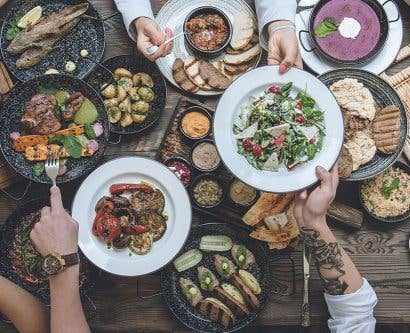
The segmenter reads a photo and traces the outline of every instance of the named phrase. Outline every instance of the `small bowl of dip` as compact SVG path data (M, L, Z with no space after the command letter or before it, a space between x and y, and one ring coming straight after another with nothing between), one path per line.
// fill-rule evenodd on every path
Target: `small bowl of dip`
M191 186L191 195L196 205L203 208L213 208L217 206L222 202L224 197L224 193L223 188L220 181L216 177L209 173L205 173L200 175L195 178Z
M193 173L192 168L189 162L183 158L181 157L172 157L164 162L165 165L178 177L185 187L187 187L190 185L193 178Z
M258 191L254 188L250 186L235 178L229 183L228 193L230 201L235 205L242 207L249 207L253 205L256 201L258 197Z
M204 138L208 136L211 130L211 116L208 111L202 108L197 106L193 106L181 113L179 120L179 129L182 134L187 138L191 140L199 140Z
M203 172L210 172L216 170L221 164L221 159L218 153L215 145L213 141L209 139L203 139L205 140L198 141L193 147L191 151L190 157L191 163L196 170Z

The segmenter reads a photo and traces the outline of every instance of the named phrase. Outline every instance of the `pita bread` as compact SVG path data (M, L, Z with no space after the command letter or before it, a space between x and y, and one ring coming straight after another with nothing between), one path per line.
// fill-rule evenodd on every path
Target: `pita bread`
M184 69L190 80L197 86L204 90L212 90L213 88L208 85L202 78L200 75L199 70L199 61L193 56L188 56L184 61Z
M236 50L244 48L252 39L255 29L255 25L252 16L246 13L242 12L238 12L234 15L233 26L233 30L232 37L230 43L232 49Z
M372 160L376 153L376 147L374 142L367 131L358 131L352 138L347 141L344 145L349 151L352 156L353 162L353 171L357 170L360 166L365 164Z

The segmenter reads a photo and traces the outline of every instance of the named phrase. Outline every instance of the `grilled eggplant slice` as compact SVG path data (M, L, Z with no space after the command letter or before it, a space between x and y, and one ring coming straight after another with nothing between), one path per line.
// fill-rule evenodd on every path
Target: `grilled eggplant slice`
M179 281L181 289L184 295L190 304L190 305L194 307L200 302L203 300L203 297L200 290L197 285L194 284L191 279L183 278L181 277Z
M167 226L165 219L161 214L156 211L149 211L141 216L139 221L141 225L142 225L146 226L150 228L150 232L153 236L153 240L156 241L160 239L164 234L166 230Z
M242 269L247 269L252 265L255 263L255 258L252 252L249 250L243 245L234 244L232 247L231 253L233 258L234 258L235 263Z
M236 269L235 265L231 260L226 257L219 255L215 255L214 259L214 263L217 271L223 278L228 279L234 274L236 273Z
M201 301L199 305L199 309L202 314L206 316L210 319L219 323L226 327L233 325L235 321L235 318L231 310L223 303L219 299L209 297Z
M249 306L253 308L254 309L258 309L260 306L260 302L256 295L251 291L238 275L234 274L233 274L231 278L232 282L239 290L244 297Z
M151 233L147 232L145 233L131 236L131 240L128 247L133 252L137 254L142 255L147 253L151 250L153 243L153 237Z
M128 247L131 241L131 236L127 235L121 235L121 236L113 240L112 244L115 248L120 249L122 249Z
M130 199L131 203L133 207L138 213L142 213L148 210L155 210L162 214L165 204L165 198L160 190L156 189L153 193L147 193L142 190L134 191Z
M219 282L215 276L212 271L203 266L199 266L197 269L198 273L198 279L200 283L200 287L204 290L207 291L211 291L215 289L219 284Z
M236 313L241 316L246 316L250 314L250 312L246 305L240 302L234 297L225 290L220 287L216 287L215 290L216 291L219 298L220 299L224 302Z

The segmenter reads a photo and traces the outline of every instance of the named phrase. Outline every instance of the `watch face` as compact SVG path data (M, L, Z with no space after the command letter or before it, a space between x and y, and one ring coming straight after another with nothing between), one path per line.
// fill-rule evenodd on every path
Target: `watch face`
M43 258L43 270L49 275L54 275L60 272L62 266L60 260L56 257L50 254Z

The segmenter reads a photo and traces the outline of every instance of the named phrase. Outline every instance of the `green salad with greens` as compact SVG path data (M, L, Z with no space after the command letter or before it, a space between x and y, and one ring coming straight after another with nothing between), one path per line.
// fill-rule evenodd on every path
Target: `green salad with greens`
M260 170L278 171L282 167L292 170L296 167L313 159L322 147L324 136L324 113L316 107L316 101L304 91L300 91L296 96L291 96L292 81L282 86L272 85L259 96L251 96L247 102L241 106L240 116L240 122L233 125L233 131L237 144L237 152L245 157L250 164Z

